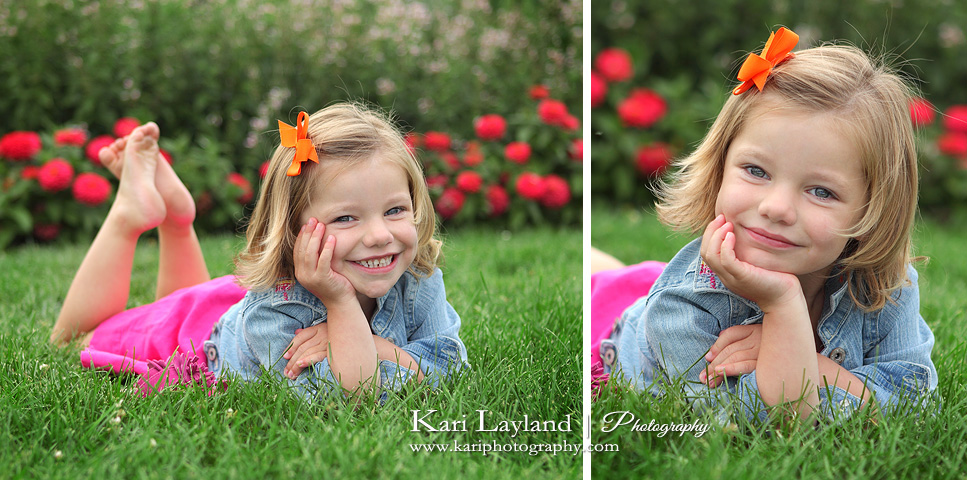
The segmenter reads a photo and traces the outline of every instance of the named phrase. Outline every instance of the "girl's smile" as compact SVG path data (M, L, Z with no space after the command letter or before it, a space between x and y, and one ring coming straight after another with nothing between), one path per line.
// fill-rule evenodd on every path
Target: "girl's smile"
M777 108L768 102L760 113L752 117L731 143L726 155L722 184L716 202L716 214L723 213L726 219L734 224L737 258L765 269L803 276L818 273L825 275L844 250L848 239L843 233L857 223L866 201L866 183L859 149L840 121L831 116Z

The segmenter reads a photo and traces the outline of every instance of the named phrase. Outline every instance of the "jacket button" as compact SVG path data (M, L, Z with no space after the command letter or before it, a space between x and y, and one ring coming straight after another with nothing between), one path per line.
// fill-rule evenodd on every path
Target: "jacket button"
M843 348L837 347L830 352L829 358L837 364L842 365L845 359L846 353Z

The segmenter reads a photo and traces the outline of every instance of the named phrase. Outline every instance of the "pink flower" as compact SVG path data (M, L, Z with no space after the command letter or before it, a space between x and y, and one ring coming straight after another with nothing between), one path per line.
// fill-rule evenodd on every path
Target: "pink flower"
M84 130L77 128L68 128L59 130L54 133L54 140L55 144L60 145L76 146L81 147L87 142L88 135Z
M228 173L227 180L229 184L234 185L242 190L242 193L237 196L236 199L239 203L244 205L249 203L252 199L254 194L249 180L239 173L236 172Z
M28 131L15 131L0 137L0 156L4 157L10 160L27 160L32 158L40 151L42 146L40 137L37 133Z
M646 146L640 147L636 153L636 158L635 160L637 169L645 176L658 176L662 174L668 166L672 158L672 154L668 145L658 142Z
M90 206L96 206L101 204L110 196L111 190L111 186L108 180L98 174L97 173L80 173L73 182L72 192L73 196L79 203Z
M43 190L50 192L55 192L63 190L69 187L74 176L74 170L70 163L61 158L53 158L42 166L38 175L38 182Z
M502 116L495 114L488 114L477 118L474 124L476 134L480 139L485 141L498 140L504 136L506 129L506 121Z
M544 191L541 196L540 203L546 207L554 209L558 209L563 207L569 203L571 199L571 195L570 188L566 180L556 175L550 174L543 178L544 186Z
M435 206L436 210L443 219L450 219L460 212L465 202L465 196L461 191L455 188L447 188L437 200Z
M112 144L116 140L112 137L107 135L103 135L93 138L88 144L85 149L85 154L89 160L96 165L100 166L101 162L99 156L99 150Z
M446 133L431 131L424 134L424 144L427 149L432 151L443 152L449 150L451 146L451 139Z
M35 224L33 228L33 233L34 237L41 241L52 241L59 235L60 229L60 225L56 224Z
M569 150L569 154L570 158L579 162L583 162L583 139L579 138L573 141Z
M627 80L632 77L633 73L632 61L630 56L625 50L617 48L607 48L599 53L595 61L595 70L601 74L607 81L616 82Z
M943 153L950 156L963 159L967 157L967 133L963 133L954 131L950 131L939 137L937 141L938 149Z
M945 114L943 123L945 128L950 131L965 133L967 133L967 105L955 105L948 108Z
M539 84L531 87L529 91L529 95L532 99L537 100L545 99L549 97L549 89L545 85Z
M914 98L910 100L909 105L910 113L912 122L915 127L920 127L932 124L934 121L936 113L933 105L928 101L922 98Z
M475 193L479 191L482 185L483 181L481 177L477 172L471 171L463 171L458 174L455 182L457 187L464 192L469 193Z
M525 142L510 142L505 148L504 152L507 159L513 162L521 165L526 164L530 157L531 153L531 146Z
M539 116L544 123L551 125L560 126L566 116L569 114L566 105L561 101L548 98L549 99L543 99L538 105L537 111Z
M480 144L475 141L468 141L466 145L466 150L464 156L463 163L468 166L472 167L478 165L483 162L484 156L480 148Z
M600 106L605 101L608 89L607 81L601 75L593 71L590 74L590 103L592 108Z
M140 121L132 117L124 117L118 120L117 120L113 128L114 135L118 138L122 138L128 135L136 128L140 125Z
M531 200L540 200L544 194L546 188L545 186L544 179L537 174L532 172L523 172L517 179L515 186L517 193L522 197Z
M618 107L618 114L625 126L641 128L648 128L663 117L666 112L667 108L665 101L656 93L647 89L635 89L626 100L623 101Z
M489 214L492 218L501 215L509 208L510 200L507 191L499 185L491 185L486 189L485 194L487 201Z

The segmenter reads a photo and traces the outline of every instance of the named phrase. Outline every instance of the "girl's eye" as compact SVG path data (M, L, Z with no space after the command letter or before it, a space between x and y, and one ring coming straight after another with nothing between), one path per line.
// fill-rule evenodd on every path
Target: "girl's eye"
M767 173L763 169L757 166L751 165L749 166L745 166L744 169L751 175L758 178L768 178Z
M828 189L821 187L815 187L811 189L812 194L818 198L826 200L829 199L835 199L836 195Z
M348 215L343 215L345 216L340 216L334 219L332 223L349 222L353 220L353 217Z
M407 210L403 207L399 206L392 208L385 212L384 216L388 216L397 215L402 213L406 211Z

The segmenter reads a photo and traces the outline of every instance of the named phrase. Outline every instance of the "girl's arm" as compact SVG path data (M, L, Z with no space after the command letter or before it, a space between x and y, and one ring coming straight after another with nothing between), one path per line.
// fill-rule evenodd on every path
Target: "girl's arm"
M326 305L330 356L329 363L333 374L343 388L351 392L357 392L379 386L377 351L367 319L356 297L355 289L347 279L330 268L330 264L335 246L335 237L329 236L323 244L325 225L312 219L299 233L294 249L295 278Z
M808 416L819 404L819 370L813 333L807 305L798 278L793 275L760 269L737 259L734 252L735 238L731 225L721 214L707 228L702 241L702 258L731 291L757 303L764 313L756 381L762 401L771 406L791 402L800 414Z

